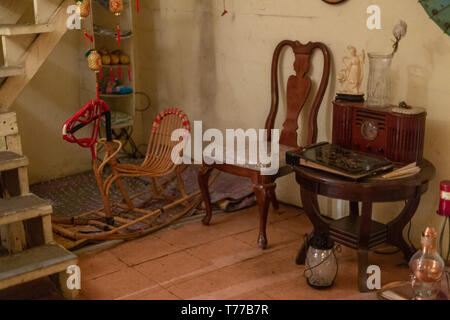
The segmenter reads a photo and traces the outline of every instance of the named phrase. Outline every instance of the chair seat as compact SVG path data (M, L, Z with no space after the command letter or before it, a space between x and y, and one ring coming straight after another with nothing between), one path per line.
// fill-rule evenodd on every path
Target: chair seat
M157 162L159 161L154 161L147 165L143 164L123 163L117 164L115 168L118 174L124 176L131 175L136 176L157 177L168 174L175 168L175 165L169 160L165 161Z
M272 154L271 146L271 142L265 142L266 144L267 155L271 160L272 156L278 158L278 168L276 168L274 163L274 168L271 168L272 164L271 162L265 163L260 159L259 154L259 148L257 151L256 159L252 159L250 162L249 149L249 143L246 143L245 148L245 152L239 152L238 154L236 144L233 150L225 146L223 148L223 156L225 164L233 165L251 170L259 171L263 174L270 175L277 175L282 168L289 167L286 163L286 152L290 150L295 149L293 147L279 144L279 150L275 150L275 154ZM204 155L204 161L208 163L215 162L214 158L208 155Z

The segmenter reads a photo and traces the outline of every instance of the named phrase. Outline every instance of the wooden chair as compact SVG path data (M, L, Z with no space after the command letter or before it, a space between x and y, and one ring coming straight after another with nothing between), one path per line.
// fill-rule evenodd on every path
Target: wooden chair
M311 90L311 79L307 74L310 68L311 58L315 49L320 49L324 57L324 66L320 85L314 98L309 116L308 128L307 145L316 143L317 137L317 115L328 84L330 68L330 59L327 47L321 42L310 42L304 45L297 41L285 40L278 44L274 52L272 64L271 79L271 94L272 98L270 111L266 121L267 141L270 146L271 135L278 109L279 98L278 75L278 67L280 55L284 47L290 47L295 55L294 69L296 74L289 77L287 85L287 108L286 117L280 137L280 167L278 173L274 175L262 175L260 170L255 166L226 164L208 164L204 162L198 176L198 180L205 204L206 213L202 224L209 225L212 215L208 183L210 172L215 169L235 175L251 178L259 209L260 220L258 244L261 249L267 248L266 226L269 204L272 203L275 209L279 209L275 193L275 180L292 172L292 168L285 163L285 151L294 148L298 148L297 141L298 117L305 104Z

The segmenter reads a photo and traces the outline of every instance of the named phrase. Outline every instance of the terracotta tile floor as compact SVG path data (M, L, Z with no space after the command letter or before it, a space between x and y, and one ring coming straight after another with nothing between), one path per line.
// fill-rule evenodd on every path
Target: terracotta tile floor
M176 229L163 230L146 237L125 243L100 251L82 254L79 258L82 275L82 298L87 299L376 299L375 293L360 294L356 284L357 266L356 251L343 247L339 256L339 271L334 288L322 291L314 290L307 285L303 275L304 267L295 264L295 258L303 240L303 235L313 229L303 210L283 205L279 211L281 215L271 211L268 227L269 248L264 251L258 249L256 243L258 231L258 215L256 207L230 214L213 217L211 226L204 226L199 222L182 226ZM0 298L7 299L23 298L44 299L55 299L59 297L50 281L46 279L42 279L0 292ZM371 253L370 262L381 266L383 284L395 280L407 280L409 272L400 254L382 255Z

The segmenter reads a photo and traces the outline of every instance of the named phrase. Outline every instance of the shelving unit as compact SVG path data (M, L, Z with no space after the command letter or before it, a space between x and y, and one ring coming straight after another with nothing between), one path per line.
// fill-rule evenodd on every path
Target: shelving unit
M96 50L107 49L110 53L118 49L130 56L130 65L120 65L121 69L121 75L120 84L131 88L133 93L127 94L107 94L100 92L100 98L106 101L106 102L113 112L113 129L119 129L129 127L133 125L135 117L135 106L136 100L134 51L133 32L133 1L128 0L124 0L124 8L122 14L118 18L111 13L106 5L109 1L95 0L91 0L91 15L86 19L82 21L82 29L85 28L89 34L93 35L93 43ZM95 82L95 74L88 69L85 54L90 48L85 47L86 40L80 36L82 52L80 52L80 71L81 69L80 86L80 105L83 105L92 99L96 97ZM112 68L114 79L119 78L119 65L103 65L102 74L102 78L99 82L101 90L110 79L110 72ZM123 114L114 118L114 112L119 112L128 115L130 120L128 124L121 123L116 125L114 119L119 118L123 119ZM117 36L117 24L120 20L121 40L120 46L118 45ZM128 68L130 68L130 79L128 75Z

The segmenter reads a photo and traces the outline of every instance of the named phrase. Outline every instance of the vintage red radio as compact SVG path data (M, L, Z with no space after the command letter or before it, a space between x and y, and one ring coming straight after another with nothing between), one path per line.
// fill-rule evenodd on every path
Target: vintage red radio
M392 106L384 109L368 108L363 102L354 102L335 100L333 104L333 143L349 149L385 157L395 163L404 164L415 162L420 164L423 158L423 153L426 113L423 109L417 108L410 109Z

